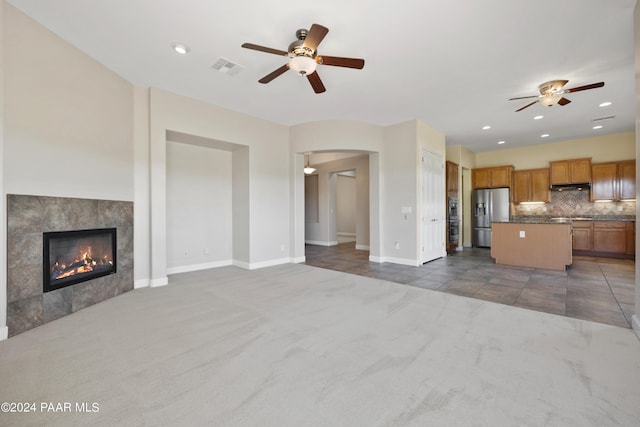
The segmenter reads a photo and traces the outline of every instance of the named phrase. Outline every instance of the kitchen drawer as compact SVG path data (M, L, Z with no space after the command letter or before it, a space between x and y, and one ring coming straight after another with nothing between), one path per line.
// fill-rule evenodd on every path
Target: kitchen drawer
M593 221L593 224L594 228L605 229L622 229L622 230L626 229L626 223L621 221Z

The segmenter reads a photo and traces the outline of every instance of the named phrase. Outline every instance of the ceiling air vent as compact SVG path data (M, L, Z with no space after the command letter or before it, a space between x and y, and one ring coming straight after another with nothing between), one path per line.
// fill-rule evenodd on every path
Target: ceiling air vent
M605 116L607 117L602 117L593 119L592 121L594 122L603 121L615 118L615 116Z
M233 77L246 67L244 67L225 58L219 57L211 66L212 69L228 75Z

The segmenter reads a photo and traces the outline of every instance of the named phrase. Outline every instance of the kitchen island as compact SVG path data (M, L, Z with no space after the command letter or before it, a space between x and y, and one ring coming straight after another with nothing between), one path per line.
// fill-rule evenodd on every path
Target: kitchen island
M567 266L572 265L572 226L570 222L550 223L503 222L493 222L491 229L491 255L495 260L496 264L500 264L556 270L565 270Z

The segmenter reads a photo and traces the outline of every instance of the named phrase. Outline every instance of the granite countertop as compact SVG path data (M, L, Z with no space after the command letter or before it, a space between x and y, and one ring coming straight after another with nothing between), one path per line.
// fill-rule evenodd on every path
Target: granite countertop
M620 221L624 222L635 221L636 219L635 215L586 215L564 216L536 215L538 216L530 215L514 215L509 222L516 223L540 223L544 224L551 223L570 223L574 221Z

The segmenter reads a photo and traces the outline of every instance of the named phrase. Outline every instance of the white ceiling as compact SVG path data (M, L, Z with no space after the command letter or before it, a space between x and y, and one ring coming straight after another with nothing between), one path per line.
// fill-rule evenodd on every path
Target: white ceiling
M196 0L164 1L153 0L11 0L7 1L135 85L156 87L286 125L333 119L357 120L384 126L416 118L446 134L448 145L461 144L477 152L635 130L635 102L633 35L633 0L424 0L382 1L326 0L314 2L287 0L232 0L228 1ZM328 91L315 95L306 79L289 72L264 85L257 80L284 64L287 58L241 48L244 41L286 51L298 28L309 28L313 22L328 27L330 31L317 50L322 55L364 58L366 62L363 71L322 65L317 69ZM565 106L544 107L539 103L519 113L514 112L528 101L508 101L510 97L536 95L539 83L556 79L570 80L566 88L604 81L605 87L566 95L573 102ZM246 67L234 77L209 68L220 56ZM181 57L170 48L173 41L189 45L190 53ZM608 116L616 117L602 122L604 128L594 132L592 119ZM597 106L606 100L613 103L608 107ZM542 113L543 120L531 119Z

